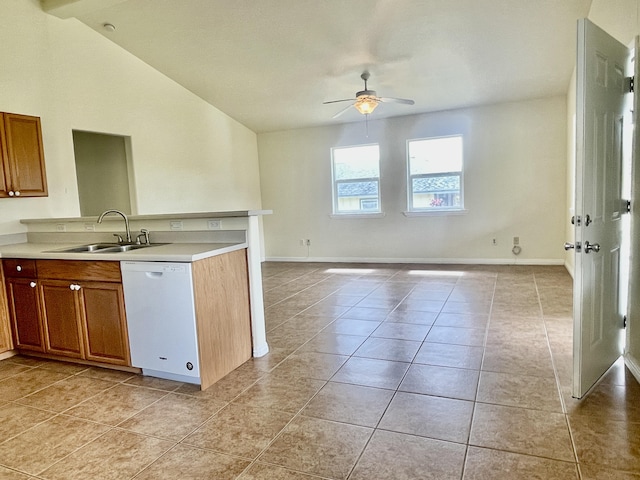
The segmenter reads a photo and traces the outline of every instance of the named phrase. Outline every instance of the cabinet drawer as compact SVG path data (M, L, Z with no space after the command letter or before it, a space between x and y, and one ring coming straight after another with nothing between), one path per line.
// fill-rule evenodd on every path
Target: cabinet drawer
M120 264L116 261L86 261L64 260L37 260L36 262L38 273L38 278L58 279L79 281L84 280L121 282Z
M35 260L21 259L3 259L3 266L5 277L20 278L35 278L37 273Z

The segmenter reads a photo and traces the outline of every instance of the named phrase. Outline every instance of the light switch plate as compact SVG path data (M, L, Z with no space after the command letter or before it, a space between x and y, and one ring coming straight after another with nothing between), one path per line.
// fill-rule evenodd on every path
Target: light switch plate
M211 230L217 230L221 229L221 220L208 220L208 229Z
M179 231L183 230L183 222L181 221L170 221L170 230L175 231Z

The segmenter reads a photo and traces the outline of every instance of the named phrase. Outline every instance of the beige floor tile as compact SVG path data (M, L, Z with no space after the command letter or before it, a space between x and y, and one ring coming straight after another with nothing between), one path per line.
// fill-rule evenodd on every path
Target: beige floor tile
M174 446L174 443L154 438L147 437L116 429L112 429L104 435L74 452L42 473L42 476L48 480L82 480L91 478L93 480L113 480L133 477L137 473L152 463L167 451Z
M367 336L344 335L331 332L320 332L298 350L298 353L303 352L315 352L332 354L337 355L350 355L354 353L362 343L366 340Z
M393 307L383 308L373 308L356 306L351 308L340 317L343 318L358 320L375 321L383 321L387 316L393 309Z
M475 408L469 444L476 446L484 447L572 462L575 461L566 420L563 414L519 408L477 403Z
M395 339L371 337L364 342L353 355L359 357L371 358L405 362L411 362L421 346L421 342L417 341L401 340Z
M77 449L106 432L108 427L69 417L57 416L39 424L15 437L0 444L0 464L17 469L26 473L36 475Z
M364 297L360 295L348 295L339 293L335 293L322 300L326 303L341 306L346 306L350 307L354 306L364 299Z
M175 447L136 476L136 480L199 480L204 479L227 480L234 480L251 463L248 461L209 451L202 450L184 445L176 445Z
M438 316L433 326L457 327L464 328L470 328L485 329L489 322L489 315L485 314L469 313L471 314L457 313L449 313L442 312Z
M627 421L617 421L599 417L592 417L580 415L569 415L569 422L576 448L579 464L594 464L624 471L640 472L640 423L634 423Z
M183 443L249 459L255 459L290 421L294 414L271 409L250 407L245 405L231 404L224 408L203 425L185 439Z
M520 345L513 345L487 345L485 349L485 353L482 366L482 371L490 371L502 373L508 373L516 375L526 375L553 378L555 377L549 349L532 346Z
M401 391L468 400L474 400L475 398L479 375L479 371L466 369L426 365L412 364L399 388L400 392Z
M318 304L310 307L303 311L305 315L319 316L335 318L339 317L345 314L351 307L326 304Z
M432 325L435 321L438 315L438 312L428 312L404 310L397 309L393 311L385 318L385 322L416 324L428 325Z
M555 379L529 376L521 376L505 373L481 372L476 400L479 402L543 410L552 412L563 413L563 409Z
M414 359L414 363L444 366L477 370L480 370L484 351L483 347L424 342Z
M458 345L479 346L485 346L486 329L451 327L432 326L425 340L426 342Z
M354 357L348 360L332 378L331 380L336 382L390 389L396 389L400 383L410 365L409 363Z
M15 400L52 385L54 383L68 377L68 375L36 368L18 374L0 381L0 398L6 401L10 401Z
M149 376L137 375L124 382L127 384L168 391L174 391L181 387L184 383Z
M35 479L35 477L28 476L13 470L0 466L0 479L5 480L26 480Z
M448 300L443 307L441 311L443 313L471 314L475 315L480 314L489 314L492 305L490 301L481 301L459 302Z
M565 401L567 412L573 416L585 416L602 418L608 420L624 421L640 423L640 385L636 384L631 384L627 386L615 385L600 383L587 396L580 400L576 400L569 395L565 395Z
M342 355L337 355L315 352L296 352L281 363L271 373L272 375L283 376L294 381L298 378L308 378L320 380L327 380L333 376L349 357Z
M214 398L199 398L174 393L170 393L129 419L120 424L120 428L128 430L145 435L149 435L174 441L178 441L192 432L226 405L226 403Z
M49 360L45 360L36 368L40 368L61 373L68 375L75 375L84 371L88 369L89 367L85 365L66 362L57 361Z
M595 465L580 465L579 468L582 476L581 477L582 480L640 480L640 472L637 473L625 472Z
M361 320L355 320L343 318L340 318L325 328L324 332L331 332L348 335L368 336L379 326L381 322L377 322Z
M10 377L29 370L32 368L25 365L21 365L17 363L13 363L7 361L3 362L0 362L0 381Z
M370 427L375 427L380 420L393 396L393 391L363 386L329 382L316 395L309 403L302 412L303 415L345 423Z
M138 413L143 409L165 396L167 392L151 389L121 384L119 384L114 387L97 394L65 412L65 414L97 422L115 426Z
M301 472L323 476L335 479L346 479L364 448L373 431L369 428L339 423L308 417L300 416L294 420L259 458L262 461L286 467Z
M317 480L318 477L308 475L283 468L267 464L255 463L243 474L237 480Z
M216 399L220 401L227 402L232 400L253 385L258 380L263 377L266 373L257 368L247 362L228 374L224 377L203 391L199 385L185 383L173 392L180 393L198 397Z
M473 402L418 394L398 392L392 401L377 428L465 444L468 440L471 424L471 419L473 411Z
M462 445L433 439L377 430L370 441L352 473L349 480L459 480L462 472L466 448Z
M132 373L121 371L104 368L94 367L90 367L79 374L79 376L88 377L115 382L123 382L137 375Z
M403 300L404 296L403 294L376 295L376 292L374 292L361 300L356 306L362 308L367 308L380 309L388 313L394 309Z
M84 401L93 396L114 386L113 382L86 377L73 376L56 383L30 395L17 400L18 403L45 409L57 412L62 412Z
M576 464L543 458L495 450L473 447L469 447L466 460L463 480L514 480L518 479L535 480L579 480Z
M431 327L429 325L411 324L392 322L384 322L370 335L373 337L378 337L423 342Z
M309 400L324 386L325 382L320 380L300 378L293 382L284 377L278 377L271 374L268 374L249 389L237 397L234 401L236 403L258 407L269 408L295 413L302 409Z
M399 304L397 310L402 311L428 312L435 313L439 313L442 309L446 301L440 300L434 300L420 299L413 297L408 297Z
M51 418L54 414L53 413L13 403L9 403L0 407L0 441L4 441L9 438L19 434L40 423Z

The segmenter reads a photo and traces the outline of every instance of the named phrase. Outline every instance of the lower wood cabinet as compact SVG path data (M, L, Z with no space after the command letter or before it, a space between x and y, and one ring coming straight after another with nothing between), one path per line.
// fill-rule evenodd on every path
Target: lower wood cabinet
M19 275L26 270L24 260L4 260L9 308L13 327L14 344L16 349L42 352L54 355L126 366L131 366L119 262L105 262L42 260L35 261L34 275L23 278Z

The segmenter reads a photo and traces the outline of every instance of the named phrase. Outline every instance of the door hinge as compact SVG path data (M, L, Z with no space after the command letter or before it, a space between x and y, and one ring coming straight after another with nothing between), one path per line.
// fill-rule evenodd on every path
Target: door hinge
M634 89L635 77L633 76L629 77L625 77L625 93L634 93Z
M626 328L627 326L627 317L625 314L623 317L623 328Z
M623 211L626 213L630 213L631 211L631 201L629 200L623 200Z

